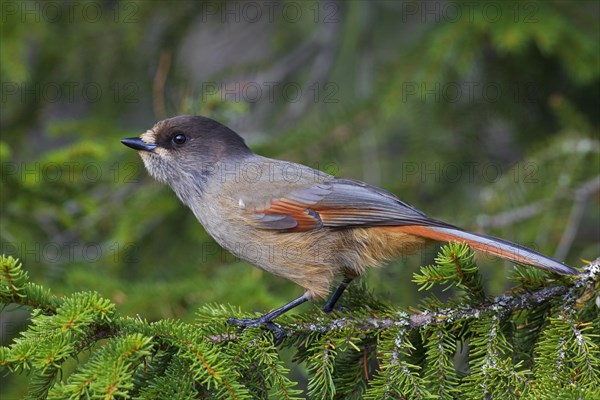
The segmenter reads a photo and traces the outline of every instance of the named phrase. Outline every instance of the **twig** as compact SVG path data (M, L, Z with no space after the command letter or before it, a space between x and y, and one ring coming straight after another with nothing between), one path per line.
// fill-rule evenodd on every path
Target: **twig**
M577 294L581 289L595 285L600 281L600 257L585 268L585 272L571 285L561 285L550 287L545 287L534 292L500 296L491 301L475 307L450 308L440 310L435 313L425 312L418 314L409 314L402 312L397 313L398 318L373 318L361 319L341 318L332 320L324 317L317 318L314 322L299 324L287 324L281 327L289 334L298 334L316 332L325 332L347 328L352 328L358 331L379 331L397 327L403 327L411 329L418 329L433 324L445 324L460 319L477 318L494 313L504 316L519 310L524 310L562 296L563 304L571 303L577 299Z
M585 207L589 198L596 193L600 192L600 176L597 176L581 185L575 192L573 206L569 218L569 222L562 236L559 244L554 255L556 259L563 260L566 256L571 247L577 233L578 228L584 215Z
M163 119L167 116L164 97L164 90L165 84L171 64L172 54L170 51L163 50L160 54L159 63L153 82L153 104L155 116L159 119Z
M496 227L509 226L517 222L531 218L539 214L544 210L548 200L544 199L539 201L534 202L521 207L497 214L492 216L482 215L478 216L477 224L478 228L485 231L485 230Z

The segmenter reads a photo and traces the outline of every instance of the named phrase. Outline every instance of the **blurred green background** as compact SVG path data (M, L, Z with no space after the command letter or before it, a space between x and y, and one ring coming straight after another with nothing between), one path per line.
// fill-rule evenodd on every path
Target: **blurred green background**
M519 2L309 1L237 2L203 1L1 1L1 198L0 243L3 253L21 258L33 281L61 294L94 289L117 304L121 313L154 320L168 317L192 321L196 309L207 302L235 304L247 311L266 311L302 294L299 287L271 276L222 251L168 189L148 177L137 154L119 143L120 138L140 135L158 120L180 114L204 114L230 126L258 153L309 165L336 175L363 180L395 193L433 217L470 229L522 243L575 266L600 254L600 144L599 139L600 79L600 2L534 1ZM420 296L409 279L421 264L432 263L436 247L404 258L366 276L368 288L392 304L417 307ZM489 290L500 293L507 286L505 262L479 255ZM2 311L1 343L5 346L27 322L27 311L8 312Z

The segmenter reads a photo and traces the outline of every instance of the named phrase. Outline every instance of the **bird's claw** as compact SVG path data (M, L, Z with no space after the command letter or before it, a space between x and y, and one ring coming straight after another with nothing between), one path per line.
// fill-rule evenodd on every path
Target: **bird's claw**
M247 328L258 327L262 326L273 333L275 340L273 345L277 346L282 343L286 335L284 330L277 325L271 321L263 319L259 317L254 319L246 318L245 319L229 318L227 322L231 325L235 325L245 329Z

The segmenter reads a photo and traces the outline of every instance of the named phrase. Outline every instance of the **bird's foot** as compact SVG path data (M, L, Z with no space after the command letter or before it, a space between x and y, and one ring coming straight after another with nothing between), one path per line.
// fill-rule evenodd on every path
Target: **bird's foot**
M229 318L227 322L231 325L235 325L245 329L253 327L263 327L273 333L275 340L274 344L277 346L282 343L286 335L284 330L270 320L260 317L256 318L247 318L243 319Z

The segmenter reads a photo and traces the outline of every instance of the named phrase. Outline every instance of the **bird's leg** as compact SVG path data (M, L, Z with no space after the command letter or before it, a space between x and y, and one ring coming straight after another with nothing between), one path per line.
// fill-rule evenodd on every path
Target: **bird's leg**
M272 320L303 303L310 299L309 294L305 293L303 295L292 301L272 311L257 318L238 319L234 318L229 318L228 323L232 325L236 325L244 328L262 326L272 331L275 335L276 343L281 341L285 335L283 330L278 326L272 322Z
M323 307L322 311L328 314L333 311L335 305L345 290L353 280L353 277L345 277L344 279L336 289L332 295Z

